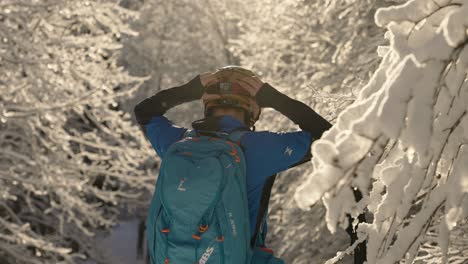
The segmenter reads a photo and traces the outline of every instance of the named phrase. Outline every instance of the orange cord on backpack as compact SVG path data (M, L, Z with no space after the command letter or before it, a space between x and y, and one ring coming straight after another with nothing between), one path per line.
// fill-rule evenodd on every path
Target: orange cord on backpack
M238 157L238 153L234 145L235 144L229 141L226 141L226 143L228 143L231 147L232 148L230 153L229 154L234 157L236 163L240 163L240 160L241 162L239 155Z
M264 247L260 247L259 249L266 252L273 254L274 252L272 249Z

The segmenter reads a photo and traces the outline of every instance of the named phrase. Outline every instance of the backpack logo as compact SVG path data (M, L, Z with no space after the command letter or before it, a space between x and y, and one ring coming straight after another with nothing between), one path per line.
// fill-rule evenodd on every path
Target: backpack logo
M186 188L184 187L183 186L185 182L187 179L188 178L182 178L181 177L180 182L177 189L179 191L186 191Z
M210 257L211 255L214 251L214 247L208 247L204 254L202 256L199 261L199 264L206 264L206 263Z
M234 219L232 212L229 212L229 221L231 225L232 230L234 237L237 237L237 229Z

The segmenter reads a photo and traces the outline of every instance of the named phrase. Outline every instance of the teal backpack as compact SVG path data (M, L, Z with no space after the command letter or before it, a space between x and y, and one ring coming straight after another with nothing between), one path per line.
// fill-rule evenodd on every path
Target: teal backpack
M271 253L257 245L262 239L260 235L255 232L255 238L250 237L249 215L246 188L246 165L243 152L238 143L245 131L237 131L230 134L219 132L201 135L193 130L186 133L186 137L170 146L165 155L160 168L160 174L158 178L146 221L149 253L152 264L285 264L282 260L273 257Z

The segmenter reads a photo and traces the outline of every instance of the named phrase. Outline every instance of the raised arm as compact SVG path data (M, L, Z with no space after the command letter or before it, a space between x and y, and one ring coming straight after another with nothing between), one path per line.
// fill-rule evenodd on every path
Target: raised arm
M260 107L264 108L269 106L287 117L296 124L304 131L309 132L311 136L310 141L309 148L302 160L292 166L295 166L304 163L310 160L312 157L310 149L312 142L320 138L324 132L331 128L332 125L325 119L308 106L300 101L293 99L273 88L270 84L264 83L256 94L256 99Z
M164 115L169 109L183 103L195 100L200 99L203 93L203 86L201 82L200 75L198 75L186 84L157 92L156 94L141 101L134 107L134 111L137 122L144 128L146 124L148 124L153 117Z
M324 132L331 128L332 125L325 119L304 103L291 98L273 88L270 84L262 82L257 76L250 76L238 80L238 82L253 95L261 108L270 107L276 110L287 117L299 126L304 131L310 133L310 145L315 140L320 138ZM311 154L309 150L305 156L298 164L303 163L311 159Z
M291 98L275 89L269 83L264 83L256 95L256 99L260 107L271 107L287 117L299 126L302 130L310 132L313 140L319 139L325 131L331 128L332 125L325 119L307 105L297 100Z
M134 111L136 119L142 130L151 143L153 147L160 157L162 157L171 144L181 138L187 129L176 126L169 120L163 116L169 109L180 104L200 99L204 90L204 84L211 80L211 73L206 73L204 74L198 75L186 84L157 92L156 94L141 101L134 107Z

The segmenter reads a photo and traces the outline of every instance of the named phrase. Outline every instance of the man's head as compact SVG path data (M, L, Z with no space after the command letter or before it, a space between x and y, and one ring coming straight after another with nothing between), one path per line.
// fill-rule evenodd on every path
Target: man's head
M256 76L253 72L237 66L225 66L213 74L217 81L207 86L204 94L202 98L205 106L205 116L217 116L228 115L233 117L244 123L246 126L252 127L259 117L260 113L260 108L255 100L247 90L242 87L242 86L237 80L251 76Z

